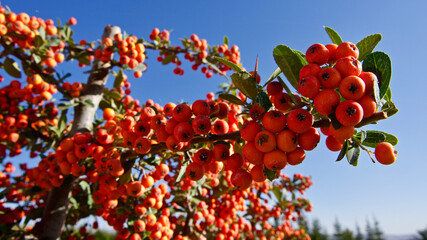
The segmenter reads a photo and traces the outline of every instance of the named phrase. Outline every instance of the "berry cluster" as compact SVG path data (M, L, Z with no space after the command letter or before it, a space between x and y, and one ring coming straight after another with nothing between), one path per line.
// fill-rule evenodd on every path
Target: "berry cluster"
M122 33L118 33L114 35L114 39L108 38L103 39L104 49L96 49L94 52L94 57L101 60L103 62L107 62L111 61L116 48L119 55L119 62L122 66L126 66L131 69L135 69L138 65L143 63L146 57L145 54L145 47L142 42L137 40L139 39L135 36L128 36L124 39ZM134 72L134 77L138 78L142 76L142 71L138 70Z
M354 126L361 122L363 118L371 117L376 111L377 104L373 96L374 92L374 84L378 84L378 80L375 74L362 71L362 66L358 59L359 55L359 51L355 44L348 42L344 42L339 45L333 44L324 45L317 43L308 48L306 54L306 58L309 64L304 66L300 72L300 80L298 84L298 90L303 96L313 100L315 110L322 115L334 115L341 126L338 129L331 126L329 129L322 129L323 133L328 136L326 142L327 147L333 151L340 151L345 139L351 138L354 132Z

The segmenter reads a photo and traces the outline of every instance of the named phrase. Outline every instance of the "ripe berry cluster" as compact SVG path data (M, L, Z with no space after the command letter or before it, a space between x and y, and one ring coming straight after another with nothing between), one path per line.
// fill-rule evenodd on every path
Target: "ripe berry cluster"
M355 44L348 42L344 42L338 45L334 44L323 45L318 43L309 47L306 53L306 58L309 64L305 65L300 72L300 80L298 84L298 90L302 96L306 97L313 101L315 110L322 115L334 115L338 121L342 126L338 129L330 127L328 132L324 129L321 131L328 136L326 143L327 147L333 151L340 151L344 140L352 137L354 130L354 126L361 122L362 119L373 115L376 111L377 104L373 96L374 92L374 84L378 84L378 80L375 74L362 71L362 66L358 59L359 55L359 51Z
M114 39L109 38L105 38L103 41L104 46L103 50L97 48L94 52L94 56L99 59L103 62L107 62L111 61L114 52L116 47L119 55L119 61L122 66L127 66L131 69L135 69L138 65L143 63L146 57L145 54L145 47L142 42L140 42L136 36L128 36L124 39L122 33L118 33L114 35ZM142 76L142 71L134 71L134 77L138 78Z

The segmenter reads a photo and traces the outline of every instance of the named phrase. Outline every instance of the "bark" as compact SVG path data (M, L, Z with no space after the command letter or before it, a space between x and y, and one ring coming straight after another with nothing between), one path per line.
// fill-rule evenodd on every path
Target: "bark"
M36 225L35 230L36 236L40 239L52 240L59 239L63 228L67 213L74 183L77 178L71 175L65 177L63 184L59 187L54 187L48 194L45 207L43 213L41 222ZM100 61L95 61L92 68L93 71L90 75L85 88L82 92L79 101L81 102L89 100L93 103L93 106L81 103L74 108L74 119L72 128L69 137L73 136L75 133L89 131L92 129L92 125L94 121L95 113L98 108L103 95L103 90L107 81L110 65L109 63L105 64ZM103 39L107 37L113 38L115 34L121 31L119 27L112 26L107 26L104 31L102 38Z

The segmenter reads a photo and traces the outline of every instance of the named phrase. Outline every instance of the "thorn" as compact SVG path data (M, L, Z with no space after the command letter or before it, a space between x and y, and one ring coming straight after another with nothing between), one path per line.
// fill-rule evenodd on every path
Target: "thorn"
M255 68L255 72L259 71L258 70L258 56L257 54Z

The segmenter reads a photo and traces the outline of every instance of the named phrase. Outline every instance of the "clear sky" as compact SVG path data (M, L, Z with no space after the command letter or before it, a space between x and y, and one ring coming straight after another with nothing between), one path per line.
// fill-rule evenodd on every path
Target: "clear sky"
M223 36L228 35L231 44L236 44L240 47L242 62L247 69L252 69L257 55L259 59L259 73L265 81L276 68L272 53L273 48L280 43L303 52L314 43L331 43L322 26L329 26L336 30L345 41L357 42L369 34L382 33L383 39L375 50L386 52L391 57L393 68L391 84L393 99L400 112L388 120L380 122L375 128L395 135L399 138L397 162L391 166L373 164L366 153L362 153L358 167L351 166L344 161L336 163L337 154L326 149L323 137L317 149L308 153L305 161L301 165L285 169L290 175L297 172L312 176L315 185L306 193L314 206L313 212L308 214L309 218L318 218L331 234L334 221L337 217L344 227L354 229L357 223L364 231L367 220L377 219L386 234L408 234L427 227L427 158L424 151L427 115L424 106L427 87L426 71L427 41L427 2L422 0L414 1L303 1L270 0L266 1L199 1L114 1L110 0L98 1L40 1L17 0L11 1L2 1L2 5L9 5L14 12L23 12L43 18L61 19L63 23L71 17L77 17L78 23L74 28L75 39L98 40L107 24L117 25L127 32L146 39L154 27L171 30L171 41L179 45L179 39L194 33L214 44L222 43ZM149 98L161 104L183 100L190 102L204 97L207 92L218 90L217 86L226 79L220 77L206 78L199 72L192 71L188 65L184 65L185 75L179 78L172 74L173 66L162 66L154 60L158 56L153 52L148 52L148 70L141 79L131 80L134 97L143 101ZM81 80L88 77L79 73L76 67L71 80Z

